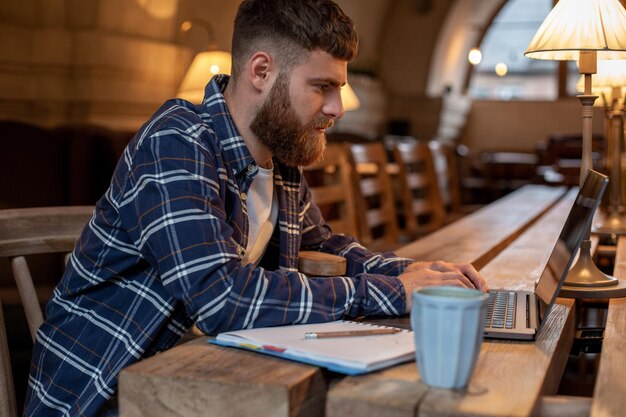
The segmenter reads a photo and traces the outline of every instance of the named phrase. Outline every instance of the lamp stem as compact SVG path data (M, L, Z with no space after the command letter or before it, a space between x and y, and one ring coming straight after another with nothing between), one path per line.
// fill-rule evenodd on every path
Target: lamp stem
M583 183L589 169L593 169L592 152L592 135L593 111L594 113L593 104L598 96L584 94L586 95L579 95L578 97L582 104L582 120L583 124L582 139L582 154L579 185L582 186ZM591 74L585 74L585 79L591 78Z
M621 149L624 136L623 110L618 108L607 112L609 121L608 138L607 136L610 159L608 161L610 183L609 194L609 215L602 224L597 227L594 232L605 235L626 235L626 219L622 202L622 195Z
M623 111L616 110L611 112L610 118L611 124L611 133L610 144L612 148L612 162L609 172L612 184L610 191L611 191L609 202L614 211L618 211L622 207L621 188L621 144L624 139Z

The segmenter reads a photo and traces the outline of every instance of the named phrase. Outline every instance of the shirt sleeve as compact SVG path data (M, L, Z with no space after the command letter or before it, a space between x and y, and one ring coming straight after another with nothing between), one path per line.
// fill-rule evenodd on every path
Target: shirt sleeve
M143 141L135 151L119 208L123 225L145 259L159 272L156 277L173 297L183 303L188 313L200 329L208 333L244 328L336 320L346 316L400 314L405 312L404 289L397 278L380 274L358 273L350 277L308 278L298 272L282 270L270 271L250 265L242 266L238 245L233 239L233 227L240 227L229 220L229 208L225 199L226 190L220 185L228 173L218 164L215 150L208 148L206 144L190 137L183 132L172 129L156 133Z

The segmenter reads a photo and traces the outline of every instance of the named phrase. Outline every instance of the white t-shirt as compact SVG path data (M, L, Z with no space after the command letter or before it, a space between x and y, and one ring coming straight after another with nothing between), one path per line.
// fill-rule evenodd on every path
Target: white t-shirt
M278 204L277 197L274 192L273 173L273 168L267 169L259 167L259 171L253 180L246 197L249 225L248 242L243 260L244 265L251 263L257 264L261 258L270 239L274 230L278 215Z

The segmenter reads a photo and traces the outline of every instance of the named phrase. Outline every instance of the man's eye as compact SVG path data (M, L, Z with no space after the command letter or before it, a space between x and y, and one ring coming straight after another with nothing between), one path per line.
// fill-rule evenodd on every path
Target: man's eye
M320 84L316 86L318 87L317 88L322 91L326 91L329 87L329 85L327 84Z

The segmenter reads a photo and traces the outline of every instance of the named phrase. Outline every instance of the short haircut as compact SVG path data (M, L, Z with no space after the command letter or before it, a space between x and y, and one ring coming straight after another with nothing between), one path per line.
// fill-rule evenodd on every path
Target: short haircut
M239 7L235 20L232 44L233 67L232 74L236 80L242 72L245 64L254 52L262 50L272 53L282 71L287 70L300 62L312 51L319 50L326 52L336 58L351 61L357 53L358 37L352 21L337 4L330 0L244 0Z

